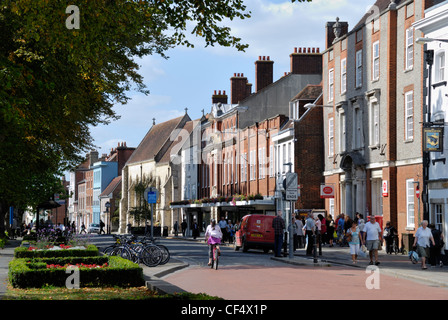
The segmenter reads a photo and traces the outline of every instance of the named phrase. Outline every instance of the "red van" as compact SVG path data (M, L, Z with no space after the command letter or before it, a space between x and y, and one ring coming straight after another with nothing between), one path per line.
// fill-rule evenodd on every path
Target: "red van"
M274 230L272 226L272 223L274 216L261 215L257 214L247 215L242 218L240 226L235 235L235 250L238 251L241 247L244 253L251 249L263 249L265 253L274 249Z

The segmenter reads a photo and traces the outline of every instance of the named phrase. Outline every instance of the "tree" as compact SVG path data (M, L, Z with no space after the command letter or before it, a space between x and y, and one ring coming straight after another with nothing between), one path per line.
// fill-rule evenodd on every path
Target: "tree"
M245 19L250 17L243 0L210 1L141 0L76 0L75 6L68 8L66 0L1 0L0 12L0 144L0 237L4 230L4 217L10 205L27 205L30 197L45 197L44 192L31 195L29 185L52 175L56 176L81 161L80 155L93 148L89 127L107 123L120 117L111 109L115 103L126 103L129 98L126 93L132 89L148 93L134 58L155 54L164 55L168 49L179 45L194 46L185 38L188 32L204 39L206 46L230 46L242 51L247 47L240 38L233 36L228 25L232 19Z

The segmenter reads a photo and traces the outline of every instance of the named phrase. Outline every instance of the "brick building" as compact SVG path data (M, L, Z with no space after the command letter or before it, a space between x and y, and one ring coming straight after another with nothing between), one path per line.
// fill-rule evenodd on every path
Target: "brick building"
M374 3L371 13L367 13L350 32L346 23L337 21L327 23L327 47L323 55L323 104L332 106L324 109L325 161L325 182L335 187L336 193L334 198L326 200L326 208L334 217L343 212L353 218L356 212L366 215L372 213L383 218L384 222L389 221L397 228L400 235L415 232L421 218L418 211L418 199L415 195L415 186L422 183L422 163L421 134L423 90L421 81L423 73L422 51L413 44L418 34L411 25L424 16L424 10L433 5L435 1L391 1L379 0Z

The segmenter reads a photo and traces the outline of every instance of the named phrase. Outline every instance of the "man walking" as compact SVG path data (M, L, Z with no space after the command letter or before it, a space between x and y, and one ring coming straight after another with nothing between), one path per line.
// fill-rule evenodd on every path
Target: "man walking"
M282 217L282 212L278 210L277 216L273 219L272 226L274 230L275 237L274 246L274 251L275 257L281 257L281 250L283 243L283 235L285 227L285 223Z
M367 250L369 250L370 263L368 264L373 265L373 259L375 259L375 265L379 265L380 263L378 260L378 251L381 240L382 243L382 232L379 223L375 221L375 216L372 214L369 221L365 224L363 238L363 242L366 246Z
M313 214L309 213L307 218L305 222L305 229L307 240L307 242L306 255L310 256L313 254L314 240L313 235L314 237L315 231L315 222L313 218Z

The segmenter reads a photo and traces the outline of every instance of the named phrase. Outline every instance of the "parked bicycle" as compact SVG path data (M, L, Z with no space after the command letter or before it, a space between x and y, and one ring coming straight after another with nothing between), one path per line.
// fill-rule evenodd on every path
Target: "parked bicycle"
M114 235L115 243L102 250L104 254L120 256L136 263L142 263L149 267L153 267L162 264L166 264L170 258L169 250L164 246L159 244L155 245L153 241L147 238L138 239L137 237L133 236Z

